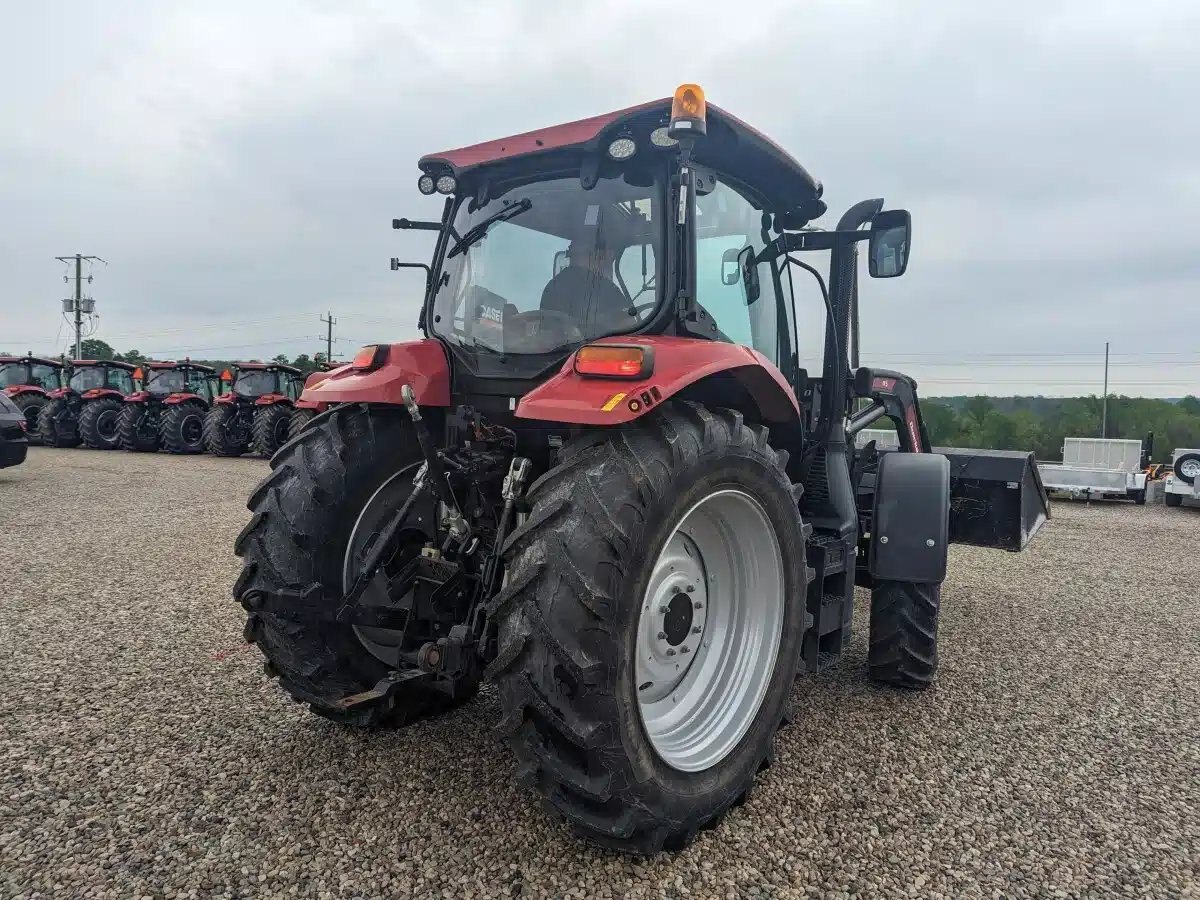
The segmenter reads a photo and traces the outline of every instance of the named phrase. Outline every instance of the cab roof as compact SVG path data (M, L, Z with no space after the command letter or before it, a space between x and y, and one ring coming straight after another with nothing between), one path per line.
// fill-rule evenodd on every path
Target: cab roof
M649 142L649 132L669 122L671 99L665 98L592 117L424 156L417 163L422 171L435 176L449 171L458 179L476 171L499 172L505 165L544 156L547 167L589 152L601 152L605 143L623 132L631 133L639 145L638 154L658 152ZM707 103L707 136L697 139L693 155L700 165L709 166L758 192L774 212L804 210L814 218L825 210L819 200L824 188L794 157L765 135L718 106Z
M29 363L45 365L56 367L62 367L63 364L61 360L50 359L28 355L22 356L0 356L0 364L21 363Z
M238 370L277 370L297 375L301 375L304 373L299 369L289 365L272 362L238 362L231 365Z
M70 364L74 367L106 366L123 369L131 372L137 368L136 364L115 360L78 359L76 360L71 360Z
M164 370L188 368L210 373L214 373L216 369L210 366L195 362L189 361L148 361L142 363L142 367L154 370Z

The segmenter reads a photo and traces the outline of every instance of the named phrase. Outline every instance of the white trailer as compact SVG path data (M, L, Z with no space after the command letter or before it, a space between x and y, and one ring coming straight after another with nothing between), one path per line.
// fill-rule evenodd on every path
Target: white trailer
M1178 507L1183 505L1184 500L1192 500L1200 504L1200 449L1192 448L1180 448L1173 451L1173 472L1164 479L1164 501L1168 507Z
M1066 438L1062 450L1063 458L1061 463L1039 462L1038 466L1044 486L1048 492L1068 495L1074 498L1093 499L1129 499L1140 505L1145 504L1147 475L1144 471L1142 441L1135 440L1084 438Z
M861 449L874 440L878 450L894 450L899 449L899 440L898 435L894 428L882 429L867 428L859 431L855 436L856 448Z

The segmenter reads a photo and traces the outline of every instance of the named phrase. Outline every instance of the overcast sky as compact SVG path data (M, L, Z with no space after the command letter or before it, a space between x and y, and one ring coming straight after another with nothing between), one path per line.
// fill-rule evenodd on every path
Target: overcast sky
M431 238L391 231L392 216L433 216L440 204L415 192L419 155L591 115L669 94L681 80L701 83L712 100L777 139L825 183L829 226L850 202L879 195L914 214L913 258L905 278L863 283L863 359L912 372L926 395L975 392L1069 394L1101 391L1103 342L1113 341L1112 390L1158 397L1200 392L1200 125L1195 114L1200 76L1200 4L1193 2L825 2L736 4L507 2L419 4L388 2L35 3L6 9L0 52L0 349L58 351L70 340L59 310L68 289L55 256L79 252L103 256L91 288L99 314L96 337L158 356L257 357L318 350L319 315L332 309L343 355L362 343L415 337L421 275L388 271L389 256L426 257Z

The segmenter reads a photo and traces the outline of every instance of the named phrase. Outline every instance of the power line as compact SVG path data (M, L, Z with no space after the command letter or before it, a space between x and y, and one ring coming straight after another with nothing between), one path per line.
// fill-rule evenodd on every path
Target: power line
M78 359L82 357L83 323L82 319L86 302L87 308L87 313L90 317L94 309L94 302L89 298L84 298L82 294L83 277L82 272L82 265L85 261L89 263L89 273L86 281L91 282L90 266L91 262L96 261L107 262L98 256L84 255L76 253L72 256L59 256L54 258L66 264L74 260L75 270L74 278L75 286L74 297L67 300L71 303L70 311L74 314L74 331L75 335L74 350L74 358ZM64 280L69 280L69 276L64 276Z

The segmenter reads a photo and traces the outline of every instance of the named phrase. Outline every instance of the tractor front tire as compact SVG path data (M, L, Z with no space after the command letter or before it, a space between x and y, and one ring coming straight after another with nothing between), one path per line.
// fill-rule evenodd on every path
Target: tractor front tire
M121 411L118 423L118 438L121 449L134 452L156 452L159 444L157 437L148 438L140 427L142 417L149 414L143 403L126 403Z
M412 425L402 414L382 413L355 406L342 408L291 442L271 460L271 473L256 487L247 504L253 515L235 543L234 552L243 559L243 570L232 591L249 613L245 633L266 656L266 669L295 700L307 703L313 713L344 725L397 727L451 709L476 695L479 678L465 677L439 688L414 684L388 702L343 709L337 701L368 690L395 669L370 652L355 627L322 620L298 620L259 609L258 596L284 588L301 592L317 587L339 596L347 587L348 553L354 529L374 499L407 470L415 472L421 456Z
M37 392L30 391L19 395L12 401L25 416L27 425L25 432L29 445L38 445L42 443L39 427L40 411L46 407L48 401L45 396Z
M251 445L256 454L268 459L288 440L289 424L292 409L290 405L279 403L258 408L254 415Z
M204 434L206 411L202 403L195 401L190 401L169 405L161 416L160 427L160 438L163 448L170 453L179 455L204 453L205 447Z
M317 411L309 408L297 408L292 411L289 420L289 439L295 437L300 434L313 418L317 415Z
M249 450L249 442L239 443L231 439L227 426L230 420L238 415L238 411L233 405L221 404L212 407L206 414L203 425L203 437L205 449L210 453L217 456L232 457L241 456Z
M881 580L876 581L872 592L868 657L869 675L875 682L910 689L923 689L932 684L938 665L937 633L941 585Z
M519 780L534 790L582 836L609 848L642 854L679 850L748 797L756 774L773 762L775 731L789 718L788 702L807 625L805 535L784 455L769 447L767 428L746 423L738 412L673 401L630 425L592 431L564 447L558 464L529 488L530 517L506 541L507 582L489 606L498 626L498 653L487 674L497 681L503 716L499 729L517 757Z
M76 447L81 443L76 423L68 414L68 404L66 398L56 398L49 401L43 408L39 416L38 430L41 443L45 446L59 448Z

